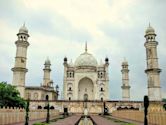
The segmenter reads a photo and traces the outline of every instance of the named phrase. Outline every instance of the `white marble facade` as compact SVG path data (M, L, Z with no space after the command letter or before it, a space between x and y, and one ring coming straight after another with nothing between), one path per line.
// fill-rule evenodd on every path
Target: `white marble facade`
M94 57L94 56L87 51L87 46L86 44L85 51L85 52L81 54L80 55L76 60L74 64L73 63L69 63L68 64L66 56L64 59L64 84L63 88L64 98L66 100L86 100L84 99L91 100L108 100L109 98L109 77L108 72L109 62L108 58L105 58L105 63L98 64L97 60Z

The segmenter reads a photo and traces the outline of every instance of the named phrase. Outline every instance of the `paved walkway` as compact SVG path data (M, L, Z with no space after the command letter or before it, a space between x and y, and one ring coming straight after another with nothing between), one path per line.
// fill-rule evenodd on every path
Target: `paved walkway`
M49 124L52 125L75 125L75 124L81 117L81 115L72 115L74 116L70 116L64 119L61 119L56 122Z
M73 125L80 119L81 115L72 115L74 116L70 116L64 119L61 119L55 122L52 122L48 125ZM99 125L119 125L122 123L116 123L112 120L109 120L103 117L96 115L92 115L91 117L96 124ZM110 118L116 119L130 123L134 123L136 125L143 125L143 123L141 123L134 121L124 119L113 117ZM32 125L37 122L43 122L47 119L40 119L36 120L33 120L29 121L29 125ZM12 124L13 125L24 125L23 121L22 123Z

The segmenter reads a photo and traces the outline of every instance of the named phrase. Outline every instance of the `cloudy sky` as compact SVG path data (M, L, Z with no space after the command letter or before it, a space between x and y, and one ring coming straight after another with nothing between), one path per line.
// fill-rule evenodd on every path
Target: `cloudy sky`
M143 96L147 93L147 78L144 72L146 68L146 58L144 44L145 40L144 37L145 31L150 21L152 27L154 27L157 34L157 41L159 42L158 51L159 62L162 72L160 76L161 80L162 91L163 97L166 97L166 77L165 79L166 71L166 54L165 50L166 46L166 16L165 12L166 4L166 0L89 0L12 0L0 0L0 77L0 81L6 81L11 84L12 80L12 73L11 69L14 65L14 59L16 52L16 47L14 43L17 39L16 35L20 27L25 23L30 35L29 41L30 45L28 49L27 62L28 73L26 75L26 85L29 86L35 85L36 87L42 83L44 62L47 57L50 58L52 66L51 78L53 79L54 83L59 85L62 91L63 79L63 60L64 56L67 56L69 61L74 60L84 51L85 40L88 44L88 52L93 54L98 61L103 60L106 56L109 57L110 63L109 69L110 83L110 99L114 100L121 99L121 87L122 83L121 76L121 63L125 57L128 60L130 72L131 98L133 100L142 100Z

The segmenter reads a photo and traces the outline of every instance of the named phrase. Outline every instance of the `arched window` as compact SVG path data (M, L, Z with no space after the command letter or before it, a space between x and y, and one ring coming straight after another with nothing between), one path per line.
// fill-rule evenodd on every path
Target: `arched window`
M101 97L101 101L103 101L103 97Z
M71 87L69 87L69 91L72 91Z
M101 86L101 91L103 91L103 88Z
M88 100L88 94L84 94L84 99L85 101Z
M45 97L46 100L49 100L49 96L47 94Z
M69 97L69 102L71 99L71 97Z
M42 109L42 105L41 107L39 104L37 109Z
M54 109L54 106L51 106L50 109Z
M38 100L38 93L35 92L34 95L34 100Z

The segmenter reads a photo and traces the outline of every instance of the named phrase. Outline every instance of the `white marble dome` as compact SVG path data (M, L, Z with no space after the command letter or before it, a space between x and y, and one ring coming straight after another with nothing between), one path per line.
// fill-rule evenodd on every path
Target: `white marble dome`
M28 29L25 27L25 23L19 30L19 33L26 33L27 34L28 33Z
M82 53L77 59L76 58L75 65L76 67L87 66L97 67L97 61L93 56L93 55L87 52Z
M145 33L148 34L155 34L155 32L154 28L149 25L150 26L146 29Z

